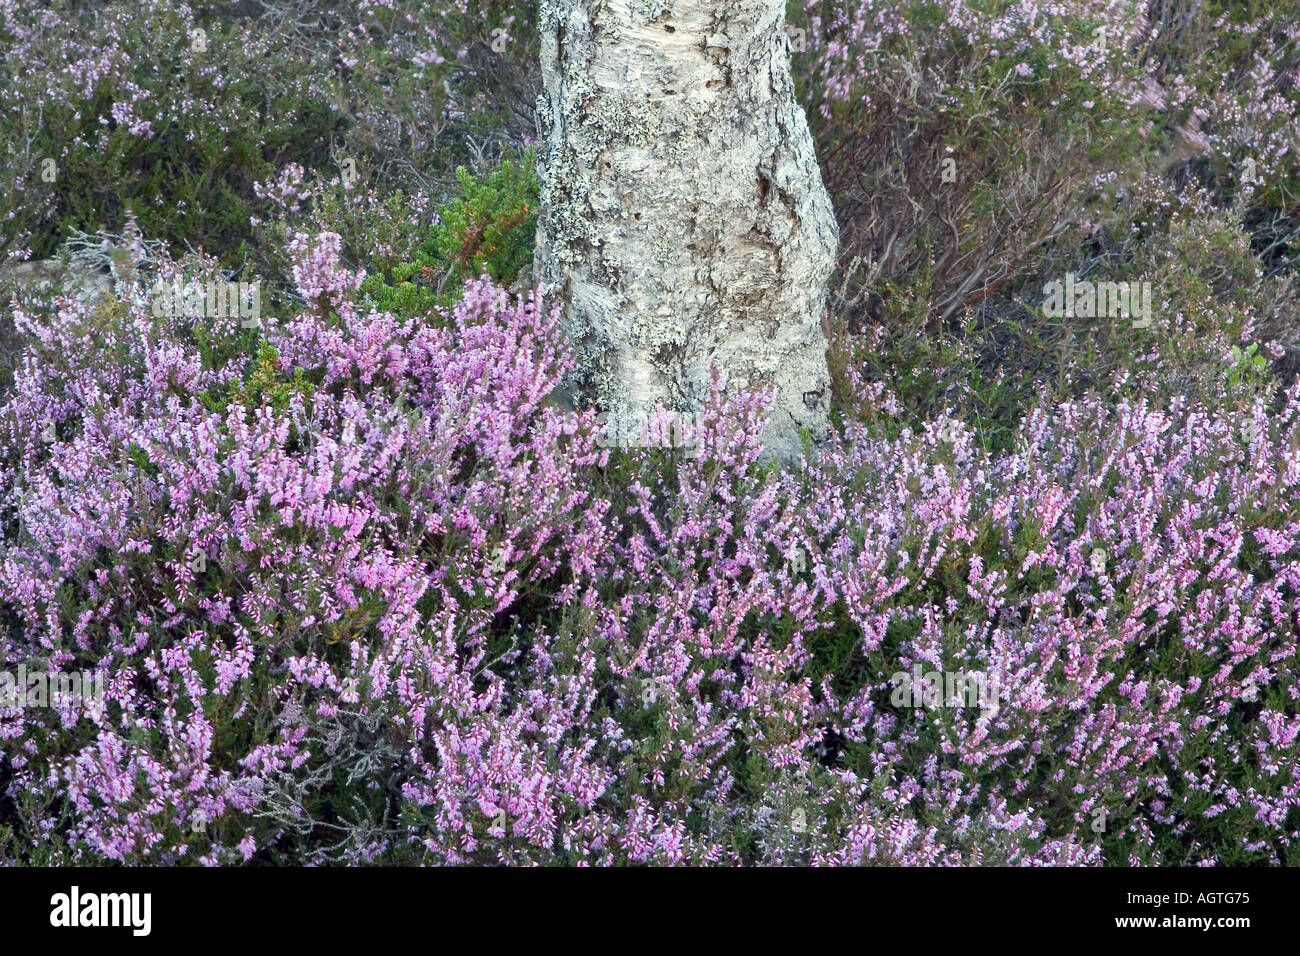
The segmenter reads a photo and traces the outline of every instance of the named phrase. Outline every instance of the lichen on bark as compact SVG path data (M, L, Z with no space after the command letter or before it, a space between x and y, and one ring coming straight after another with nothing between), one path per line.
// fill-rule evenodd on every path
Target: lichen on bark
M779 392L763 440L767 453L789 459L802 453L801 429L817 440L826 432L829 388L821 314L838 243L838 230L790 74L783 0L541 0L543 91L540 99L542 210L538 228L537 271L546 292L561 305L578 364L565 389L571 402L604 410L615 430L644 419L656 403L687 415L697 410L708 392L711 364L726 372L729 390L775 386Z

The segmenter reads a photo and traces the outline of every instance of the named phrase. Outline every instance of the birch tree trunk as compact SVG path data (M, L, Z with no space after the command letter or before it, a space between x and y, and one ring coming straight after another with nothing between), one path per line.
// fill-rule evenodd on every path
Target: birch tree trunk
M707 396L711 363L727 372L728 392L776 385L779 394L762 438L766 454L789 460L801 454L800 428L819 440L827 433L830 387L821 317L839 235L803 110L793 97L783 0L540 0L544 90L539 100L541 204L536 270L550 299L561 304L578 365L566 388L569 401L608 413L608 428L620 437L635 432L656 403L690 416Z

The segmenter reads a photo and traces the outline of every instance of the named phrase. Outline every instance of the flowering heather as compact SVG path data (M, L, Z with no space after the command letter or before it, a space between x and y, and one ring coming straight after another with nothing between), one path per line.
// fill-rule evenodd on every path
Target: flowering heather
M152 316L147 304L61 305L53 314L16 316L30 343L0 417L4 659L107 674L104 708L0 711L8 854L44 861L389 861L432 862L1199 863L1295 860L1298 815L1296 623L1300 582L1300 389L1242 418L1189 404L1071 402L1029 415L1011 452L985 454L959 422L897 434L851 424L801 470L781 472L756 463L765 395L709 407L697 454L600 449L594 416L561 412L547 398L569 361L552 312L535 294L515 300L486 281L471 282L455 308L408 320L367 310L330 234L295 238L292 276L307 307L258 334L233 321ZM889 675L915 665L1000 674L1001 697L995 710L893 707ZM883 391L858 383L888 419Z
M311 168L312 178L340 184L344 160L352 160L357 188L417 191L453 178L453 167L466 158L465 140L485 126L485 117L468 108L493 91L530 71L482 61L487 30L503 30L521 54L531 28L515 20L509 0L430 3L419 0L326 1L266 10L258 18L228 8L260 4L223 4L208 10L176 0L105 0L89 6L67 0L37 4L0 0L0 262L55 255L72 228L121 230L131 209L148 235L190 248L205 246L239 264L246 258L235 250L254 233L249 224L275 208L267 199L302 199L302 183L280 178L290 162ZM252 188L273 178L281 181L269 197Z

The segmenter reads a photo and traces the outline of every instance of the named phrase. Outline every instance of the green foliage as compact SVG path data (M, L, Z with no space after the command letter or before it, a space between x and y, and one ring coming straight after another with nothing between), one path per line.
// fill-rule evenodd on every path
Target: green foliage
M301 393L310 398L315 388L306 378L303 368L296 368L289 378L281 370L278 351L271 343L263 340L258 343L257 352L249 373L238 393L239 402L248 407L257 408L268 405L279 411L287 410L293 394Z
M501 285L511 286L531 263L536 228L539 186L535 170L535 152L529 147L517 161L505 157L498 168L478 178L463 166L456 170L459 194L438 208L437 221L409 259L368 277L363 286L376 308L400 315L418 314L455 301L465 280L486 274Z
M1268 363L1265 357L1258 353L1258 344L1252 343L1245 347L1233 346L1230 352L1231 363L1224 373L1229 391L1235 391L1244 387L1259 386L1268 380Z

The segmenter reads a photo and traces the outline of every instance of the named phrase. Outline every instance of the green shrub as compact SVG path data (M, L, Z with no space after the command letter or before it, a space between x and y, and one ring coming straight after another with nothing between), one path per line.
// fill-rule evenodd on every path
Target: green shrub
M456 171L460 194L438 208L437 221L409 259L368 277L362 287L378 309L406 316L452 302L457 298L465 280L486 274L499 284L511 286L531 265L536 224L539 187L534 167L534 150L530 148L516 161L506 157L498 168L479 178L462 166Z

